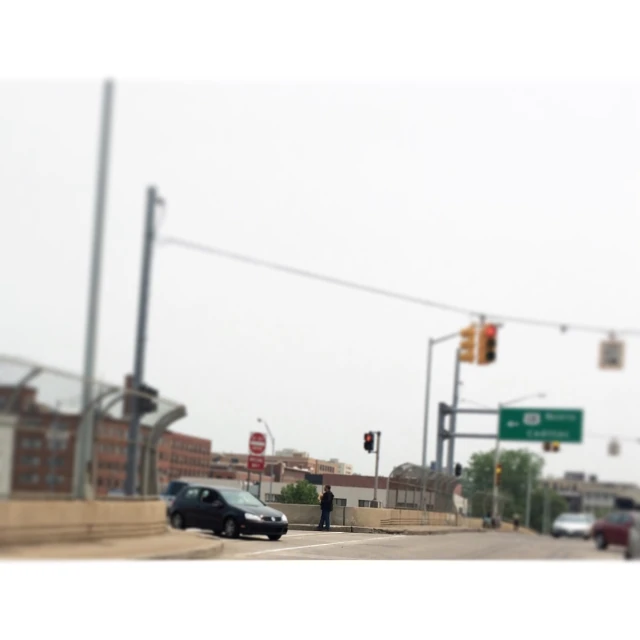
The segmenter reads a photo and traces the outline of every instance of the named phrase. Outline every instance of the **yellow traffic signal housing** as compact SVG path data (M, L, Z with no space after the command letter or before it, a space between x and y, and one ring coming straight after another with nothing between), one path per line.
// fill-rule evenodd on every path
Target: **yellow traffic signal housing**
M497 464L495 469L496 479L496 485L500 487L501 481L502 470L502 466L501 464Z
M496 325L492 324L480 326L478 342L478 356L477 363L480 365L487 365L493 363L497 357L497 334L498 330Z
M555 452L559 452L560 448L560 443L558 442L552 442L551 445L552 451Z
M460 331L461 340L459 347L459 358L460 362L475 363L476 359L476 345L477 329L476 325L471 325Z

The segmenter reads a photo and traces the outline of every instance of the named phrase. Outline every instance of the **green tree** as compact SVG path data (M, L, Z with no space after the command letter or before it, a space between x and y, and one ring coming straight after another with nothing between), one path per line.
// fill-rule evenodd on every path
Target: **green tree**
M531 473L532 492L538 486L544 461L541 457L525 449L503 450L500 454L500 463L502 467L501 484L499 488L499 493L504 502L503 517L508 519L516 512L523 516L526 508L526 495L529 469ZM480 452L473 454L462 478L463 495L471 501L471 512L474 517L482 517L491 507L491 496L495 463L495 449L484 452Z
M282 488L280 495L283 503L294 504L311 504L318 505L319 503L318 493L316 487L306 480L301 480L294 484L290 484Z
M530 524L531 528L539 532L543 532L544 512L544 495L545 491L543 487L538 487L532 492L531 501L531 517ZM549 527L557 517L568 510L568 503L564 498L553 491L549 489Z

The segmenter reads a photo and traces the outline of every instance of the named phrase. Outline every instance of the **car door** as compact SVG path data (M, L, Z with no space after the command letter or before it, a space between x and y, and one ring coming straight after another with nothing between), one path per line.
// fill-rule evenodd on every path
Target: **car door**
M633 518L631 514L627 513L622 513L619 517L619 544L626 547L628 543L629 535L629 531L633 523Z
M215 531L221 531L223 527L222 519L223 503L219 494L215 489L206 488L201 491L199 499L199 511L201 524L199 528Z
M199 489L196 487L188 487L180 494L176 508L182 515L188 528L198 527L198 501Z
M625 544L622 523L623 514L617 513L618 512L610 514L606 519L607 523L607 529L606 534L607 542L611 545L621 545Z

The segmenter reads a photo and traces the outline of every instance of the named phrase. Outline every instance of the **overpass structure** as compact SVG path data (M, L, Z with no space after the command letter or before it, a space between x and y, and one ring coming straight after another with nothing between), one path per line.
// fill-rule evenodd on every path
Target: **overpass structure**
M56 415L75 415L79 417L78 431L84 429L92 444L87 453L83 451L82 438L76 436L74 459L74 488L78 483L78 473L86 484L85 497L92 497L96 494L95 479L95 455L96 435L102 419L126 420L126 399L132 396L147 397L158 405L155 412L144 416L143 420L150 429L147 436L138 442L140 465L139 493L143 496L159 495L159 482L157 464L159 443L162 436L175 423L187 415L187 407L180 403L164 397L151 397L121 385L95 379L91 384L93 391L91 403L82 406L82 395L83 377L75 373L22 358L0 354L0 498L10 497L13 471L16 430L33 415L51 416L52 420L43 427L49 441L68 439L68 435L54 428Z

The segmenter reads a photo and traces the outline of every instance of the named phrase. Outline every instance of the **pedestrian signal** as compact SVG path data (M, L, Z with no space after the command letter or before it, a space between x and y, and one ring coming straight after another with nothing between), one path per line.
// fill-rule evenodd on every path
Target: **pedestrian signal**
M544 442L543 445L543 450L546 452L550 452L551 450L551 442Z
M551 448L553 452L559 452L560 448L560 443L558 442L552 442L551 444Z

